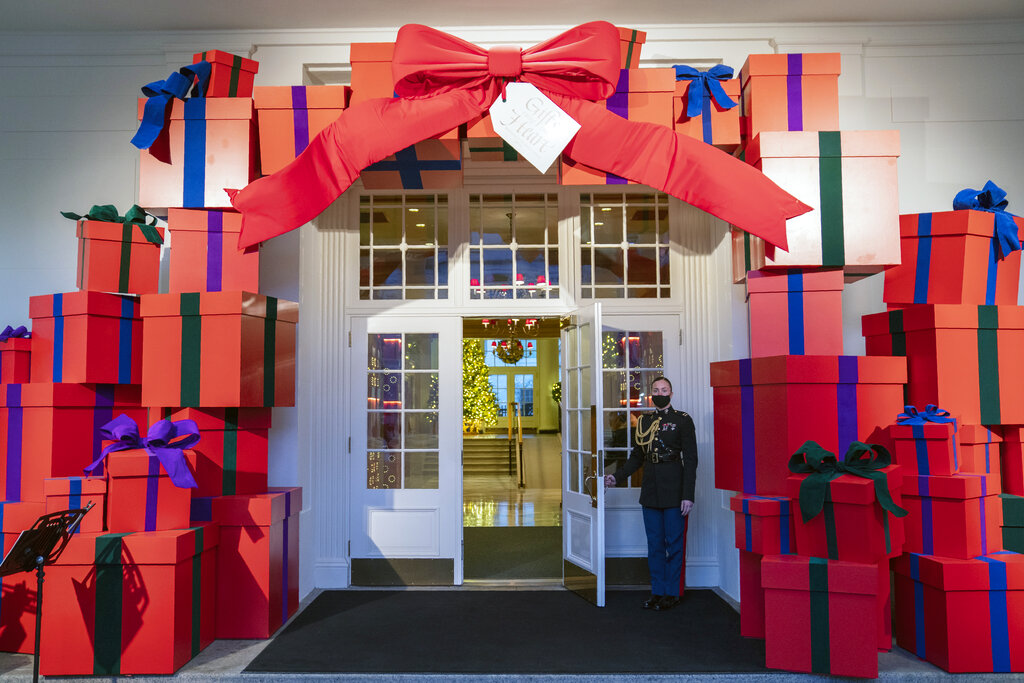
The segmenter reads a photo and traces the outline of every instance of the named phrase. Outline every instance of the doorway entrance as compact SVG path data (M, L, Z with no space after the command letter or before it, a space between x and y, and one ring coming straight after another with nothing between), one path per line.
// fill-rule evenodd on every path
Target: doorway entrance
M463 318L463 503L464 577L467 582L500 583L560 584L562 579L561 483L561 435L559 318L504 318Z

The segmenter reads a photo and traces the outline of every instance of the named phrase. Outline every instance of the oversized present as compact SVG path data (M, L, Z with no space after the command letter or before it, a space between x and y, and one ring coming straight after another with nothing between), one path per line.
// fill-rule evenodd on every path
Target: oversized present
M897 422L890 427L895 462L904 467L904 471L909 474L938 475L951 475L959 472L957 422L948 412L930 403L922 413L915 406L909 405L897 417Z
M106 514L107 478L99 476L77 476L73 477L46 478L43 482L43 490L45 498L45 512L50 513L68 510L85 509L89 504L93 506L76 528L74 533L99 533L106 530Z
M172 100L167 127L168 163L159 159L151 151L141 150L139 173L139 205L149 208L232 208L226 189L242 189L257 177L257 159L255 113L252 99L245 97L193 97L186 100ZM146 100L139 100L139 116L141 120Z
M104 448L99 458L86 468L87 472L97 471L105 458L109 472L107 529L112 532L156 531L187 527L190 519L191 490L197 486L185 451L200 440L198 429L192 420L161 420L150 426L146 437L140 437L137 423L123 414L100 428L104 439L113 442Z
M78 534L71 539L57 563L47 568L39 668L45 676L161 674L173 674L215 639L215 623L218 529L215 525L199 525L183 529L138 533Z
M197 486L191 493L195 497L258 493L266 493L268 474L268 431L271 426L271 408L186 408L169 415L172 421L187 419L196 423L201 440L190 448L193 469Z
M767 667L791 671L841 676L878 677L877 637L879 613L877 595L879 580L879 565L856 563L790 555L771 555L763 557L761 571L765 599L765 663Z
M144 347L142 377L143 402L151 406L214 407L261 407L294 405L295 361L295 329L298 317L298 304L289 301L243 291L147 295L142 298L142 312L147 342Z
M242 222L241 214L236 211L179 209L168 209L168 227L173 238L170 256L168 291L172 293L230 291L234 290L259 291L259 277L260 255L258 247L238 249L237 244Z
M842 267L847 274L872 274L901 261L896 161L900 151L899 131L887 131L791 132L764 131L757 135L745 148L745 159L785 190L816 210L787 220L788 251L775 250L758 238L742 239L742 231L733 231L733 265L750 260L748 270L766 267Z
M742 637L757 638L765 638L764 610L764 590L761 584L761 554L739 549L740 614L740 633Z
M999 428L1002 440L1000 451L1002 478L1002 488L1004 492L1024 497L1024 446L1024 427L1017 425L1005 425Z
M1003 490L1000 448L1002 438L991 430L979 425L961 425L958 432L959 452L959 471L964 473L985 474L991 475L990 480L995 490Z
M12 327L8 325L0 333L0 384L19 383L25 383L30 380L31 364L31 334L25 326Z
M617 27L620 38L620 67L623 69L634 69L639 67L639 63L642 46L646 41L647 32L621 27Z
M991 475L961 473L948 476L930 475L908 475L904 477L903 505L910 513L905 519L906 538L904 548L907 552L966 559L1001 549L1002 502L998 495L999 491L991 486Z
M786 467L791 455L808 439L833 452L845 452L850 443L861 440L888 445L885 429L903 404L903 385L906 379L905 359L896 357L818 356L775 356L712 363L710 371L714 405L715 485L721 489L766 495L789 496Z
M267 175L278 171L300 154L317 134L335 120L347 106L351 93L349 86L263 86L254 88L253 95L258 124L261 174Z
M901 553L903 536L900 519L907 516L907 510L900 507L901 469L891 464L891 455L883 445L852 442L840 462L834 454L809 440L794 453L787 466L794 476L788 478L791 497L799 500L800 513L795 520L796 547L798 554L852 562L877 563Z
M27 572L3 576L0 582L0 652L34 653L35 645L37 584L35 574ZM0 502L0 529L3 535L3 552L6 557L23 530L28 530L45 511L43 502Z
M33 382L122 384L138 384L142 377L142 323L139 313L139 300L133 297L92 291L83 291L34 296L30 298L29 309L33 324L33 352L31 356L31 377Z
M899 646L947 671L955 673L980 672L1024 672L1024 555L1003 551L968 559L960 559L909 553L894 561L895 585L896 642Z
M783 355L841 355L843 348L842 300L844 277L842 269L811 270L790 269L784 272L754 271L749 273L746 279L749 325L750 355L756 357Z
M673 68L649 68L645 69L622 69L616 87L616 91L604 101L604 106L611 112L627 120L658 124L672 129L673 111L673 101L676 87L675 72ZM635 184L619 176L592 168L562 156L559 167L559 185L600 185Z
M741 116L744 136L752 139L763 131L833 131L839 129L838 77L841 71L840 57L839 53L814 53L810 54L761 54L749 56L740 71L741 91Z
M926 304L862 316L862 330L866 340L866 352L873 356L906 356L908 368L907 402L915 405L938 404L956 414L962 423L983 425L1024 424L1024 383L1012 379L1024 376L1024 355L1019 352L1024 346L1024 307Z
M796 549L793 527L792 500L787 497L739 493L730 499L730 509L734 512L736 548L761 555L772 554L790 554Z
M32 383L28 384L10 384L0 387L0 484L3 488L3 499L10 501L45 501L44 478L81 476L85 468L102 454L102 438L99 429L113 418L115 412L124 413L137 420L145 420L146 410L140 407L140 388L136 385L102 385Z
M219 525L221 530L221 546L219 552L217 638L269 638L298 608L298 565L299 515L302 507L300 487L275 489L263 494L252 494L192 499L192 521L211 521Z
M733 68L723 65L717 65L703 72L685 65L675 65L676 83L673 101L673 126L675 131L713 145L732 154L741 144L739 107L740 81L733 77Z
M193 63L205 61L211 65L210 77L204 93L206 97L226 98L231 97L251 97L254 92L254 78L260 65L257 61L228 53L220 50L210 50L193 54Z
M416 189L444 189L461 187L463 182L463 169L461 155L461 142L455 137L446 139L430 139L419 142L365 168L360 175L365 189L411 190Z
M76 285L81 290L140 294L158 292L161 245L163 241L163 229L156 226L156 217L152 216L135 204L121 217L114 205L96 205L84 216L71 212L60 212L64 217L77 221L78 252Z
M351 105L375 98L388 98L394 96L391 63L394 51L394 42L382 42L380 43L352 43L350 47L351 79Z

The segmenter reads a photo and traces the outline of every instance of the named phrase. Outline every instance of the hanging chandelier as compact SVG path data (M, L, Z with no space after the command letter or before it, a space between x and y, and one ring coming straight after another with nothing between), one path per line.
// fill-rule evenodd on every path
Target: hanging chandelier
M483 319L481 323L485 330L493 331L498 339L492 339L490 343L490 349L502 362L512 365L516 364L525 357L529 358L536 354L536 344L532 339L528 339L525 344L519 337L536 337L539 331L539 324L537 319L531 318L524 319L514 318L500 319Z

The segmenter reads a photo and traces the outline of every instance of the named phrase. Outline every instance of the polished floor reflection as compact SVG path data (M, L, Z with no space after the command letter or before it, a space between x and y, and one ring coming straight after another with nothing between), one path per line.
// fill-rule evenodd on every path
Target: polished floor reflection
M464 500L464 527L527 526L561 526L561 490L557 488L519 488L517 480L510 476L490 475L468 475L463 478Z

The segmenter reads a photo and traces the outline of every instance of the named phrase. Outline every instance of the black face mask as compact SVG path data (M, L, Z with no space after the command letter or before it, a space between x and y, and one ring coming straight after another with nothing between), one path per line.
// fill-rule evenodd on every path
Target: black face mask
M671 397L667 395L653 395L651 398L653 403L657 408L662 409L666 407L670 404Z

